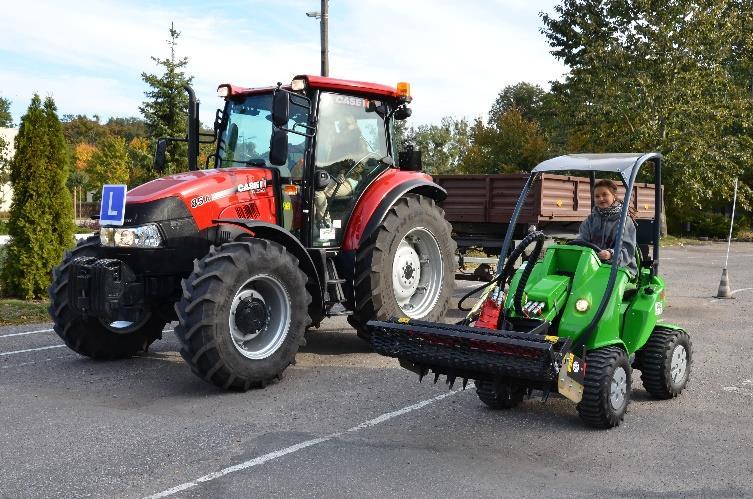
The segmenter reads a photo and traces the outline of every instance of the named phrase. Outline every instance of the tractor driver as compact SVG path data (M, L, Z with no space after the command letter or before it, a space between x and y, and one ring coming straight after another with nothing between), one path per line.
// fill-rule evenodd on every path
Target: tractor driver
M600 260L606 262L611 262L614 256L612 248L616 238L622 204L617 198L617 184L610 180L605 179L596 182L593 194L595 203L592 213L582 222L577 239L589 242L601 248L597 255ZM635 255L636 243L636 227L634 221L635 211L629 207L629 216L623 229L621 253L618 257L618 265L626 268L633 278L637 273L637 267Z
M367 142L362 135L355 117L351 114L345 114L341 120L337 122L337 129L331 124L323 124L316 139L321 145L320 151L324 157L318 157L317 164L325 163L329 165L324 168L332 179L326 187L315 191L314 196L315 219L318 227L329 227L331 223L331 218L328 212L329 199L333 197L338 198L345 198L351 196L358 182L349 172L347 179L344 174L358 164L358 168L363 168L363 161L370 151Z

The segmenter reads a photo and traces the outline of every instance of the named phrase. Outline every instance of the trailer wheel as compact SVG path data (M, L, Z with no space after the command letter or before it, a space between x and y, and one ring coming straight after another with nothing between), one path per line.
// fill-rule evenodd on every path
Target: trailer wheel
M588 352L586 358L586 368L583 397L580 403L576 407L581 419L590 426L598 428L610 428L618 426L623 419L630 400L631 388L631 371L626 354L622 348L615 346L611 346L594 350Z
M157 313L150 313L136 324L105 324L96 317L84 317L70 305L68 288L69 280L67 269L73 259L80 257L97 257L99 245L99 236L92 236L81 242L72 250L65 253L62 263L53 269L53 280L48 292L50 299L49 313L54 323L53 328L69 348L82 355L97 359L113 359L129 357L140 351L146 350L151 343L160 338L167 320Z
M368 340L368 334L364 327L369 320L393 317L407 317L431 321L439 321L446 311L454 288L454 257L456 245L451 236L451 226L444 218L444 213L431 198L414 194L408 194L397 201L391 208L376 231L359 249L356 256L354 286L354 313L347 318L362 338Z
M525 395L526 391L525 387L508 383L499 383L491 381L477 381L475 382L476 388L476 393L481 401L490 408L496 410L513 408L521 403Z
M681 393L689 381L692 357L692 345L690 337L684 330L675 330L656 328L645 345L637 354L638 365L641 371L641 377L644 387L651 396L657 399L669 399L675 397Z
M180 322L175 331L182 345L181 355L199 377L224 389L244 390L263 387L282 376L283 371L293 362L300 346L304 344L304 331L310 320L307 311L311 298L306 288L307 277L299 268L297 259L281 245L267 240L250 238L211 248L207 256L195 262L193 272L182 283L183 295L175 307Z

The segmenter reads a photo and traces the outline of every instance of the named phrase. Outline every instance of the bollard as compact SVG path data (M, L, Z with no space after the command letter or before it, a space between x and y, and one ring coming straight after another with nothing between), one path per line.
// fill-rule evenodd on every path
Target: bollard
M727 270L725 267L722 272L721 278L717 294L714 298L727 299L732 299L733 297L729 286Z

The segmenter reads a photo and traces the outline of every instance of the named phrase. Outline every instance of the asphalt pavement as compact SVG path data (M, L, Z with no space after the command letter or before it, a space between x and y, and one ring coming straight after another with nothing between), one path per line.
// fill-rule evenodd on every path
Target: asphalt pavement
M653 401L642 388L638 371L633 372L633 399L623 424L614 430L592 430L580 423L574 405L560 397L529 399L513 411L491 411L480 402L471 386L465 391L423 381L391 360L372 354L343 319L332 319L307 334L308 343L280 383L244 393L224 393L193 375L177 353L178 344L170 327L148 352L127 360L109 362L93 361L68 350L47 324L0 328L0 497L499 497L582 496L643 497L753 497L753 243L734 243L728 265L734 300L714 300L727 245L711 244L663 249L660 271L668 282L668 305L663 319L684 326L692 336L694 352L690 386L678 399ZM475 284L458 280L456 297Z

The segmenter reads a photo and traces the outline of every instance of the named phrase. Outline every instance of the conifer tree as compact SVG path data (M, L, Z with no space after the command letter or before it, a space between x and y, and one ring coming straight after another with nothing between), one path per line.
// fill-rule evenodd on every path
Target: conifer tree
M0 97L0 127L8 128L13 126L12 116L10 112L10 107L11 101L6 98Z
M142 73L142 80L149 85L150 89L144 93L147 99L139 108L146 122L146 128L150 138L155 139L163 137L185 137L187 132L187 116L188 98L183 86L191 83L193 76L187 76L184 70L188 63L188 57L177 58L176 53L177 42L180 34L171 23L168 43L170 54L169 58L162 59L158 57L152 56L152 60L164 70L162 75ZM166 168L168 172L183 171L187 166L187 147L185 143L171 142L168 146L166 154Z
M11 181L14 192L9 221L9 234L11 238L2 268L3 293L25 299L38 298L44 295L51 280L51 269L61 260L64 250L73 244L72 204L70 195L65 184L68 172L67 157L61 125L57 117L54 101L49 97L43 105L39 96L35 94L26 113L21 120L19 132L15 140L16 153L11 163Z

